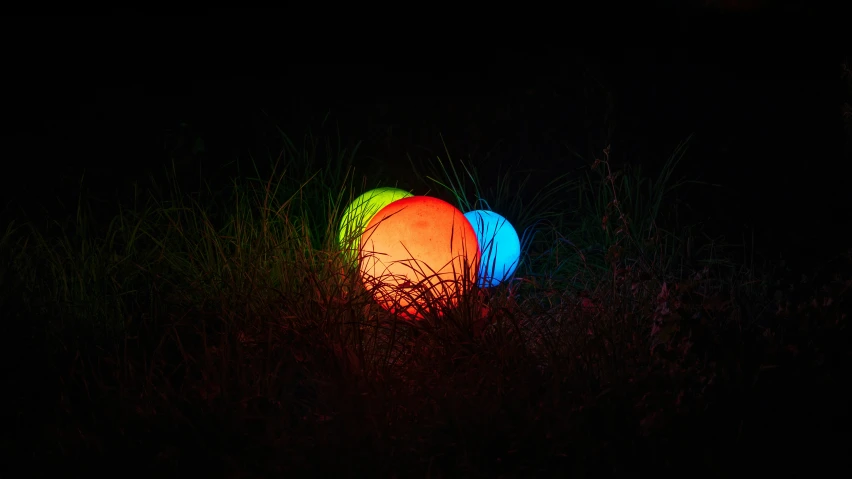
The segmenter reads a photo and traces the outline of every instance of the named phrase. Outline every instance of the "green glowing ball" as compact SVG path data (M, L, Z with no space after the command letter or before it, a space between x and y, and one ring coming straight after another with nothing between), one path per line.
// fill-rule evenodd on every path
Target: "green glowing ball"
M342 217L339 230L339 243L345 258L352 263L357 262L361 236L374 215L383 208L396 200L413 196L412 194L401 189L388 187L381 187L366 192L356 198L345 210Z

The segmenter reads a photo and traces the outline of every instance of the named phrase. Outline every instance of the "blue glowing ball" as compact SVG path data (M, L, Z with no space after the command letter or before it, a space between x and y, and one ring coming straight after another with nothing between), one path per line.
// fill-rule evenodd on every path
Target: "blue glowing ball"
M479 287L489 287L496 286L510 278L516 270L520 256L520 241L517 233L512 225L502 216L491 211L483 210L474 210L464 214L472 225L477 235L481 252L478 282Z

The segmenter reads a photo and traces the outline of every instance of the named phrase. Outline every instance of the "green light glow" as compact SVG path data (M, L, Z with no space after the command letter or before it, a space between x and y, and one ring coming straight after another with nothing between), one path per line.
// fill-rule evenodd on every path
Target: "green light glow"
M367 191L355 199L345 210L341 220L339 232L339 243L345 258L353 264L357 262L361 236L369 222L378 211L396 200L413 196L412 194L397 188L383 187Z

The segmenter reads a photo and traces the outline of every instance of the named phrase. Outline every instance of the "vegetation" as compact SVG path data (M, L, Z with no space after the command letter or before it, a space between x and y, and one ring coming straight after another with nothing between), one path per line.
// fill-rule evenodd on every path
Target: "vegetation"
M844 430L851 396L839 382L849 367L849 254L805 277L790 279L782 264L760 263L744 245L730 245L678 220L676 167L689 143L680 144L660 173L652 177L636 167L614 168L608 148L582 171L556 178L535 196L524 190L524 176L510 171L498 185L480 185L475 168L446 155L420 170L424 183L465 210L486 206L508 218L523 234L523 258L514 282L466 296L458 308L420 321L399 321L377 308L337 246L337 223L348 202L369 187L352 167L357 150L347 150L333 140L308 136L300 143L287 139L267 170L235 179L226 191L182 192L173 174L163 186L138 190L109 223L95 221L84 194L67 220L24 219L6 224L0 243L0 309L3 317L4 411L8 416L2 449L31 470L49 464L115 474L116 463L145 473L210 473L232 477L338 474L348 477L528 477L673 471L683 474L728 475L748 464L767 472L810 472L832 465L846 449L830 432Z

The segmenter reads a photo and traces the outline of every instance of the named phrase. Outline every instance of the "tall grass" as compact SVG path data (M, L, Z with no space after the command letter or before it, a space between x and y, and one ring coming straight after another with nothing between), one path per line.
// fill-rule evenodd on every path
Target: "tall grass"
M492 207L522 231L524 256L514 280L495 288L462 291L454 308L426 308L424 321L402 321L376 305L356 269L338 251L338 224L345 206L368 187L353 168L354 149L308 135L299 144L282 135L281 153L221 194L209 185L196 194L180 191L179 179L170 174L159 195L143 190L106 225L93 225L82 196L70 221L23 221L6 225L0 244L3 321L19 326L16 339L6 339L4 362L52 368L37 387L27 389L23 372L11 384L6 406L29 424L46 414L54 418L48 440L35 431L23 432L3 444L23 457L87 459L93 469L106 454L162 472L269 474L422 475L448 476L542 475L554 470L618 472L625 468L698 467L708 470L740 460L739 440L757 428L756 411L738 406L759 397L755 386L784 359L784 341L759 329L783 317L785 337L806 338L785 293L773 295L768 279L736 264L694 225L679 225L670 211L671 199L685 180L672 180L687 143L680 145L653 182L638 168L613 171L608 148L583 174L559 176L537 194L525 194L525 181L508 172L491 197L486 197L475 168L446 156L421 177L443 188L463 210ZM845 334L844 283L838 279L835 291L807 311L807 325L836 333L812 343L796 339L799 351L838 341ZM834 366L849 360L830 349Z

